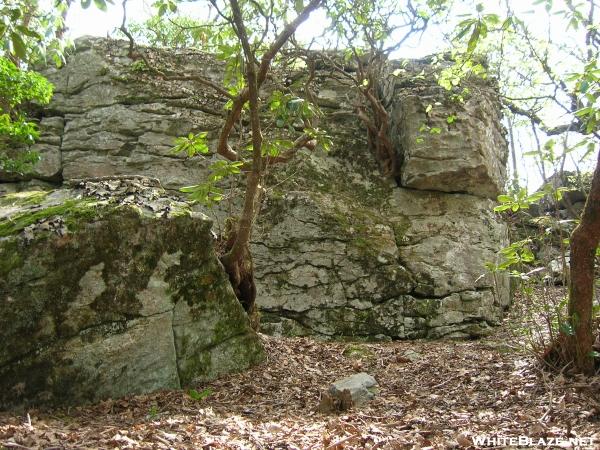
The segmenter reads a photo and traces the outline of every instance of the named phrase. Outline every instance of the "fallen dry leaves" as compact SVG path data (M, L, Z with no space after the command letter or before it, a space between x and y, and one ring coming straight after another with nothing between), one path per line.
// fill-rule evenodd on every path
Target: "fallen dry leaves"
M499 328L494 336L477 341L418 341L363 344L317 341L305 338L285 339L262 336L268 357L264 363L244 373L232 375L194 387L199 392L211 393L205 398L196 401L185 391L170 391L106 401L98 405L51 411L35 410L0 414L0 448L61 448L244 449L340 449L473 448L473 436L595 438L594 448L600 448L600 377L573 379L541 372L530 357L507 343L505 330ZM317 412L320 392L335 380L360 371L371 373L379 382L379 394L368 406L337 415L327 415Z

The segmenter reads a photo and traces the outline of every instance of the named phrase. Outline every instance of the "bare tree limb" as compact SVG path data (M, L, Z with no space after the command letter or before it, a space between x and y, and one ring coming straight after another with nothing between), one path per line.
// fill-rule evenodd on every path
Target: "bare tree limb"
M546 135L551 136L559 135L566 132L573 131L580 132L582 123L578 120L577 120L567 124L562 124L557 126L551 127L546 126L542 119L533 111L521 108L504 97L502 104L513 113L520 116L525 117L531 121L541 129Z

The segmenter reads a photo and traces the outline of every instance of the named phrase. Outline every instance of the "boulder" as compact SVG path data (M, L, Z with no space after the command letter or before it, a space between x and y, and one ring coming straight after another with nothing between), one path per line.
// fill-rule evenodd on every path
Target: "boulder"
M483 80L475 76L463 81L467 89L458 88L448 91L437 84L436 80L441 69L447 67L448 63L436 66L428 59L401 62L391 61L390 71L396 68L384 87L384 96L387 100L392 130L391 138L396 148L401 165L398 176L403 187L429 191L456 193L465 193L494 200L504 189L508 151L497 92L492 82Z
M327 392L323 393L321 399L319 406L319 411L324 412L344 411L354 407L358 407L363 405L374 398L377 384L376 379L367 373L361 372L336 381L328 388Z
M54 405L92 402L106 398L180 387L199 381L212 379L221 374L244 369L261 360L262 347L231 287L227 277L215 254L210 219L190 210L187 204L168 196L155 180L140 178L123 179L112 178L99 181L80 182L68 189L14 193L0 198L0 329L2 333L0 352L0 409L20 405Z

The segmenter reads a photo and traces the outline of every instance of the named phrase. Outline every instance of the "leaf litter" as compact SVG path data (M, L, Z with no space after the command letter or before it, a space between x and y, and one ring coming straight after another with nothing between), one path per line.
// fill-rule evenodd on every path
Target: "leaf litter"
M161 449L398 449L476 448L473 437L507 438L525 436L535 439L561 438L566 449L568 438L592 438L594 442L589 448L600 448L600 377L572 378L541 371L532 356L511 345L506 327L499 327L492 336L476 341L400 341L377 343L322 342L308 338L277 338L260 335L268 355L262 364L242 373L234 374L184 390L172 390L105 401L95 405L64 409L0 413L0 448L91 449L138 448ZM358 372L367 372L376 378L380 387L375 399L363 407L336 414L324 414L317 411L321 394L333 381ZM489 448L506 448L492 443Z

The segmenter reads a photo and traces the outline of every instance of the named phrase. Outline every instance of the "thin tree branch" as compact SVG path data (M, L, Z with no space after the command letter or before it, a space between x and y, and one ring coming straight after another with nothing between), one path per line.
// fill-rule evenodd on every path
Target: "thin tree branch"
M170 75L159 69L152 64L136 43L134 37L129 31L126 25L127 16L126 11L126 4L128 0L123 0L122 3L123 13L121 25L119 29L129 40L129 56L134 57L134 48L138 49L137 53L149 70L153 73L168 81L194 81L211 88L228 99L232 99L235 97L222 87L208 79L199 75Z
M551 136L559 135L566 132L572 131L581 132L581 122L578 120L574 120L573 122L552 127L546 126L542 119L533 111L521 108L510 101L506 98L502 99L502 104L508 109L515 114L527 118L540 128L546 135Z
M291 23L287 24L262 57L257 74L257 89L259 89L266 79L272 60L287 41L294 33L300 24L302 24L314 10L318 8L324 0L312 0L305 8ZM235 161L239 159L239 155L230 147L228 142L231 131L241 114L244 104L249 100L250 92L247 85L233 101L233 105L219 136L217 147L217 152L228 159ZM244 50L245 54L250 53L250 62L256 58L252 54L248 41L246 42ZM236 23L234 28L239 37L240 29L240 23ZM243 19L240 14L241 25L243 26Z

